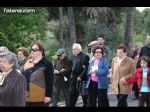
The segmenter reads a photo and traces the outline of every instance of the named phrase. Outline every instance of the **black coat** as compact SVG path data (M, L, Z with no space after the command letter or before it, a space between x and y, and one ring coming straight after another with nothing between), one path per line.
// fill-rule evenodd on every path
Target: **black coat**
M141 47L143 48L141 49L139 57L144 56L148 56L150 59L150 47L146 46L143 46L145 47Z
M73 62L72 74L71 81L71 87L76 87L77 83L77 78L79 77L83 80L81 81L86 80L87 80L87 70L89 63L89 59L90 59L88 55L86 53L82 52L81 52L76 56L74 56L72 60ZM85 69L83 66L84 64L86 67Z
M148 56L150 59L150 47L148 47L147 45L143 47L142 48L140 52L139 58L140 59L140 57L143 56ZM140 60L139 60L138 59L137 68L140 68L141 64L140 66Z

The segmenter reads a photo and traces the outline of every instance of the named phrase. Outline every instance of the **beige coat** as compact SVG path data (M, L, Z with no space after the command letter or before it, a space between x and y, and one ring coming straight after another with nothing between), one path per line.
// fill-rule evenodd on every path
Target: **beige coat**
M126 56L123 61L122 61L120 65L117 62L117 57L113 58L112 63L112 65L110 71L110 78L112 90L115 90L113 91L117 94L130 94L132 90L132 85L125 85L121 83L120 84L120 79L124 77L126 79L128 79L135 73L136 67L134 62L133 59L130 58ZM120 91L119 89L120 86Z

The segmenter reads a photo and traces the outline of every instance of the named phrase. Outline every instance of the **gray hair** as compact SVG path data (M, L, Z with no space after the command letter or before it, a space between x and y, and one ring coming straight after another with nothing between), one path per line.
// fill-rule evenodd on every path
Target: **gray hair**
M78 48L81 52L82 48L81 45L77 43L74 43L73 46L73 48Z
M5 46L1 46L0 49L1 52L6 53L4 52L9 52L8 48Z
M4 57L8 60L9 64L14 64L15 67L18 61L16 56L15 53L14 53L10 51L5 53L4 52L3 57Z

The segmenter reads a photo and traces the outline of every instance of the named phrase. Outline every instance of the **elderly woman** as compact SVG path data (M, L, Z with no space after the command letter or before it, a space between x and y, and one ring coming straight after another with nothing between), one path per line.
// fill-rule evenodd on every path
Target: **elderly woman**
M26 48L20 47L22 48L18 48L16 52L17 52L17 56L19 61L18 62L18 68L21 72L22 74L24 70L24 64L26 63L27 59L27 58L29 55L28 50L27 52Z
M28 93L27 106L49 106L51 101L53 89L53 79L54 71L52 63L45 57L45 50L43 44L39 41L35 41L31 46L31 57L30 61L26 61L32 64L30 64L30 67L26 68L26 69L23 73L27 80L27 87Z
M15 65L17 61L17 59L14 53L10 52L5 52L7 53L0 54L0 67L2 71L2 73L0 73L0 106L25 106L25 99L26 85L26 81L25 77L18 72L15 68Z
M129 78L133 75L136 69L135 63L134 62L132 58L126 56L127 52L127 50L126 46L121 44L117 46L117 56L113 58L110 72L110 76L111 86L114 91L115 92L117 96L118 102L117 106L120 107L127 107L127 103L126 99L127 101L128 94L130 94L132 90L132 86L130 85L125 85L119 82L129 79L127 78Z
M96 107L97 101L97 97L98 99L98 106L103 106L107 107L109 106L108 95L107 97L108 81L109 65L108 61L106 59L102 58L104 53L104 52L103 48L99 47L96 47L93 51L93 52L95 59L90 62L88 69L88 76L89 78L87 86L88 90L89 100L89 106L92 107Z

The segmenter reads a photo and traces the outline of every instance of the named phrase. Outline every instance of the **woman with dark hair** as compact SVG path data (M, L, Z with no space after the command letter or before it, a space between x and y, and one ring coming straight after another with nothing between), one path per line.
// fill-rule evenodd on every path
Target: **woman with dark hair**
M26 68L26 69L23 74L26 78L27 82L27 87L28 93L27 106L49 106L52 99L53 85L53 66L51 62L47 59L46 59L45 55L44 51L45 53L44 47L42 43L37 41L38 42L34 42L31 46L31 57L30 61L26 61L30 63L30 67Z
M146 102L146 104L149 108L150 106L150 58L147 56L142 56L140 59L140 61L141 67L137 69L135 74L130 78L126 80L122 81L122 83L127 84L134 84L132 83L137 82L139 91L139 105L140 107L144 107L144 103Z
M18 48L16 52L18 60L18 68L21 72L22 74L24 70L24 65L26 62L29 55L29 54L26 48L22 47L21 47L19 48Z
M132 90L132 85L124 85L119 81L127 79L130 77L135 73L136 67L134 62L132 58L126 56L127 52L127 49L125 45L121 44L122 45L118 45L116 50L117 54L117 56L113 58L111 67L110 72L110 79L112 90L114 90L115 93L117 97L118 102L117 106L120 107L127 107L127 100L128 94L130 94Z
M106 59L102 58L104 53L103 48L97 47L93 50L93 52L95 59L92 60L89 65L88 70L88 82L86 88L88 88L89 102L89 106L92 107L96 107L97 101L97 97L98 99L98 107L102 106L109 107L109 103L107 94L108 84L109 82L108 81L109 65L108 61Z

